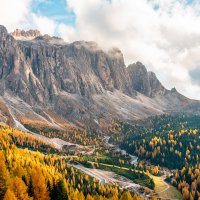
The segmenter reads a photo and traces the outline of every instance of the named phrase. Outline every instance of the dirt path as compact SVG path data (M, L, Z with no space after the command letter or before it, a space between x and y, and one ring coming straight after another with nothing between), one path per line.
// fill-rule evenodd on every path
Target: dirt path
M163 190L159 192L156 193L158 194L163 193L164 192L170 188L170 185L166 182L164 181L166 177L164 175L161 180L163 183L164 184L166 185L166 188Z
M169 184L166 182L165 181L166 176L159 177L151 175L149 176L154 180L155 186L155 193L152 194L148 197L156 196L160 199L175 200L180 200L180 195L178 191Z

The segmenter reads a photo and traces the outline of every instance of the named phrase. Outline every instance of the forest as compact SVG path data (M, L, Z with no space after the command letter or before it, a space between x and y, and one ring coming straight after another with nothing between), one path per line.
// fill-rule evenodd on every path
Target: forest
M49 132L39 132L48 137L62 136L63 139L82 145L86 148L66 148L58 149L54 146L30 134L9 127L5 125L0 125L0 199L5 200L27 199L40 200L74 200L78 199L82 200L99 200L110 199L115 200L144 199L134 192L130 190L122 189L116 184L102 184L96 179L73 166L72 164L77 162L88 168L93 168L102 170L111 171L121 176L125 177L142 186L145 193L151 195L151 199L156 199L156 195L153 195L156 184L151 177L161 177L165 175L165 181L177 188L182 194L184 200L199 200L200 196L200 126L200 117L193 115L164 115L147 118L145 122L138 121L133 124L125 123L115 120L112 121L112 126L108 127L104 133L97 133L91 130L73 130L63 135L59 132L52 130ZM138 164L131 164L129 154L123 154L114 149L119 148L126 150L129 153L138 157ZM105 140L105 133L109 138L109 142L116 146L109 147ZM89 152L95 147L91 154L84 153L85 149Z
M1 125L0 128L0 199L5 200L78 200L104 200L109 199L116 200L118 199L123 200L142 199L135 194L125 191L121 191L117 186L108 184L102 186L96 179L89 176L68 165L67 159L63 156L59 155L59 150L55 149L54 146L47 144L31 135L11 128L10 127Z
M172 170L173 174L165 179L179 189L185 199L193 199L198 200L200 197L200 157L199 159L200 151L200 117L197 115L163 115L149 118L146 122L146 126L142 126L138 124L133 125L120 123L120 127L121 131L112 135L110 140L114 143L118 144L122 149L126 149L130 153L138 156L140 161L143 161L143 168L147 168L150 163L156 166L157 170L153 173L158 173L160 168Z

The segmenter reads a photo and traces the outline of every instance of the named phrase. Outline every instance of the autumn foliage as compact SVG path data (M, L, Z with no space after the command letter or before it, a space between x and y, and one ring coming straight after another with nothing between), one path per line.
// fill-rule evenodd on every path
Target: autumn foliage
M52 154L49 152L54 152L54 147L47 144L31 135L2 125L0 128L0 200L79 200L95 200L99 199L104 200L109 199L116 200L125 198L124 195L128 198L133 198L130 193L121 193L117 186L107 185L101 185L97 180L92 178L69 166L66 159L58 154ZM44 150L44 146L48 150L46 154L42 153L36 150ZM136 194L134 198L140 199Z

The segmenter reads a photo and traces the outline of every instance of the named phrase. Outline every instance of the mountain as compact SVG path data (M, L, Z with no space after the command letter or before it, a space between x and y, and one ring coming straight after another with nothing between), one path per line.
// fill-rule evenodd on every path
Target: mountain
M41 35L40 31L36 30L32 30L26 31L18 29L15 30L15 31L10 34L15 37L17 39L33 39L36 37L42 36Z
M149 97L155 97L158 95L164 95L168 92L167 91L160 82L157 78L155 74L152 72L148 72L144 65L142 63L138 62L136 64L132 64L128 66L127 70L129 75L131 78L131 87L135 90Z
M123 55L119 49L114 48L107 52L103 51L97 44L93 42L79 41L71 43L67 43L59 37L52 37L48 35L42 35L36 30L27 31L19 30L9 34L4 26L0 26L0 109L1 111L0 120L22 129L26 126L47 126L51 128L62 129L78 126L83 127L100 127L109 123L111 118L116 118L130 121L143 118L154 115L176 111L183 110L185 106L188 106L198 102L187 98L177 92L176 89L168 90L162 85L153 72L148 72L143 64L139 62L132 64L127 67L125 65Z

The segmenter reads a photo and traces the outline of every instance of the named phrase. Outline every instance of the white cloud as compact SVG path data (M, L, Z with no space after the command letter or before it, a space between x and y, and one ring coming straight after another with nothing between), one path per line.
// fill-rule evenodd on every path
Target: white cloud
M22 0L18 1L8 0L0 0L0 24L1 24L7 27L8 30L13 30L13 26L14 28L16 26L21 28L24 24L25 23L27 18L30 11L31 0Z
M38 31L39 29L41 33L44 34L54 35L57 25L56 22L44 16L39 16L35 14L32 13L32 17L31 20L33 25L34 23L34 28L38 29Z
M39 14L36 14L31 11L32 4L40 2L45 1L45 0L34 0L22 0L18 1L8 0L0 0L0 24L4 25L8 29L9 33L17 28L24 29L36 29L40 30L43 34L48 34L52 35L55 33L57 25L55 21L44 16L40 16Z
M77 40L78 37L77 36L76 30L72 27L64 24L60 24L58 27L58 31L60 35L64 38L66 42L71 42Z
M200 60L199 52L200 48L200 4L198 0L194 1L193 5L187 5L186 0L114 0L110 1L106 0L67 0L68 4L76 15L76 24L75 28L62 25L59 29L61 34L67 41L80 40L92 40L97 42L104 48L115 46L119 47L123 52L127 64L140 60L146 65L148 69L155 71L161 81L166 87L170 88L175 86L182 93L192 98L196 98L200 99L200 86L194 85L190 71L199 66Z

